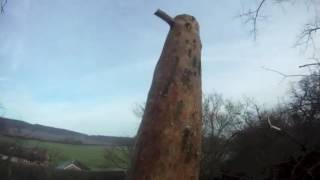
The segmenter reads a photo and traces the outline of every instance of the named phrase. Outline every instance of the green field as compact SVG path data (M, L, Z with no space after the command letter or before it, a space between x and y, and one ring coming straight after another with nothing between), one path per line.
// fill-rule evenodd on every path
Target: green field
M50 165L55 166L67 161L73 160L77 160L89 167L90 169L95 169L118 168L114 160L118 161L117 158L114 158L113 161L108 160L104 157L106 154L106 149L109 148L105 146L93 145L76 145L59 143L34 140L16 138L0 136L0 143L4 141L17 143L23 147L38 147L47 150L49 154L50 160ZM122 152L114 152L108 154L114 156L116 153L116 156L122 156ZM112 151L117 151L115 147Z

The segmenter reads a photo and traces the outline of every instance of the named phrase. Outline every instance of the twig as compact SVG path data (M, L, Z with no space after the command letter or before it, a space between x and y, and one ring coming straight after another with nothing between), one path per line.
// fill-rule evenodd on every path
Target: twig
M299 68L301 68L311 66L320 66L320 63L310 63L308 64L300 65Z
M174 24L174 19L166 13L163 11L159 9L154 13L154 14L160 18L168 23L171 28Z
M258 30L257 25L259 21L258 20L262 17L261 15L261 11L266 3L269 2L279 3L278 4L285 2L291 1L295 2L292 0L273 0L275 1L269 0L259 0L258 4L257 5L253 10L249 9L244 11L243 13L239 15L240 18L244 18L245 19L244 23L246 24L250 23L252 24L252 28L251 32L254 36L254 40L256 40L257 32ZM315 15L315 20L316 21L305 24L304 27L301 32L298 36L296 41L295 46L299 46L304 45L306 50L310 45L315 47L313 48L316 49L316 42L315 44L316 38L317 38L316 33L320 31L320 22ZM314 4L315 7L318 4Z
M285 74L277 70L275 70L270 68L262 67L264 70L274 72L282 76L284 77L282 78L295 77L305 77L309 75L297 74Z
M4 8L6 5L8 1L6 0L2 0L0 7L1 11L0 9L1 13L4 13Z
M300 46L305 45L305 49L307 49L309 45L311 45L315 46L315 42L316 34L320 29L320 24L319 20L317 20L314 22L308 23L304 25L304 28L299 35L295 44L295 46Z
M258 3L258 7L254 10L250 10L250 9L246 12L243 13L239 15L240 18L245 17L247 18L244 23L246 24L250 22L252 22L252 26L253 26L252 32L254 36L254 40L256 40L257 32L257 21L260 16L260 13L261 9L266 2L266 0L261 0L259 4Z

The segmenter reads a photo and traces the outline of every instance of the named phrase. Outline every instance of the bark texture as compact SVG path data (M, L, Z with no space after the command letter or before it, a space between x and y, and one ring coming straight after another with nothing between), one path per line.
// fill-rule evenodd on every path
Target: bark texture
M128 173L128 179L133 180L197 180L199 172L199 165L201 149L201 109L202 104L201 75L201 43L199 35L199 24L193 16L183 14L179 15L174 18L174 24L170 25L170 30L165 43L159 60L154 72L153 81L149 92L145 110L141 124L138 133L131 166Z

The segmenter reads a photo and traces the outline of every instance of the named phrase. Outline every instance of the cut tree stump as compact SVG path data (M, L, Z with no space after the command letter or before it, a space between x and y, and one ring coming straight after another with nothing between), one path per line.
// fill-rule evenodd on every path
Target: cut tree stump
M151 87L149 92L145 110L141 124L138 132L131 166L128 172L128 180L197 180L199 173L201 146L201 127L202 101L201 78L201 43L199 33L199 24L193 16L183 14L172 18L159 9L155 14L169 24L170 30L165 43L159 60L156 66Z

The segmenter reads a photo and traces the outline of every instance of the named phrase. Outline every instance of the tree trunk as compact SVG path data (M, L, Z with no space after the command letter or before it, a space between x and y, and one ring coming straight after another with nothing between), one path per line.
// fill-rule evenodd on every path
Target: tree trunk
M128 174L128 179L133 180L197 180L199 173L199 166L201 147L201 114L202 109L201 70L201 43L199 35L199 25L193 16L183 14L176 16L174 19L159 10L155 14L165 21L170 25L170 30L163 48L161 56L155 69L153 80L149 93L143 118L138 133L131 165Z

